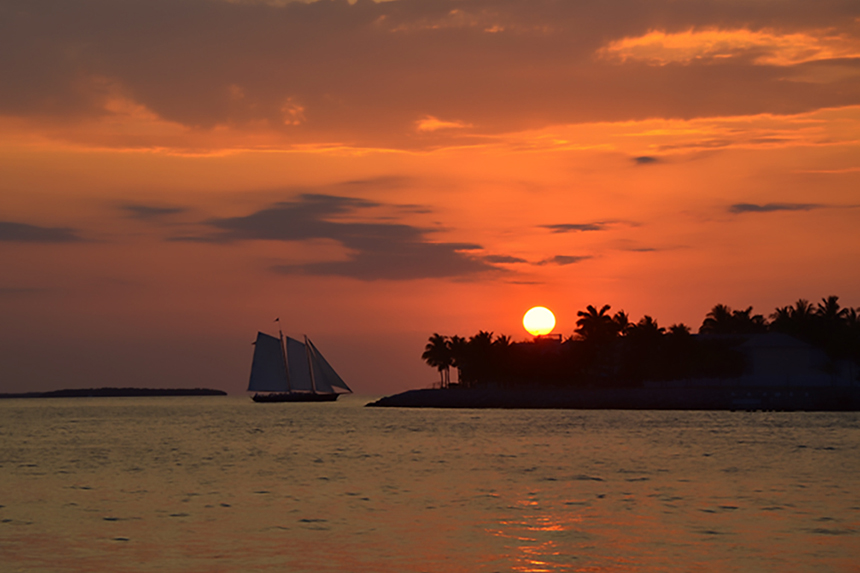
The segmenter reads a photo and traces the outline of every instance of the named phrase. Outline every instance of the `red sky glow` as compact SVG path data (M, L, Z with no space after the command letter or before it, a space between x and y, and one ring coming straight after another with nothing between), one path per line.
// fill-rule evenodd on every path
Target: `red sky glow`
M256 330L276 332L276 316L288 334L308 334L358 394L381 394L430 385L437 375L419 359L429 334L471 335L483 329L523 340L522 314L534 305L547 306L557 317L556 333L573 334L577 311L590 304L696 328L717 302L769 314L776 307L836 294L844 306L860 306L860 7L848 0L709 3L619 0L600 2L433 0L274 2L233 0L1 0L0 22L0 393L103 386L208 387L244 392Z

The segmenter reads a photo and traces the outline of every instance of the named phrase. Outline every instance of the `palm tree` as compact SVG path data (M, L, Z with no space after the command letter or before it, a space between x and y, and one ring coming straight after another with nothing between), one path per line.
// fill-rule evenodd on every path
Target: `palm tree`
M716 304L706 316L699 330L699 334L749 334L765 332L767 328L767 323L762 315L752 315L752 306L742 310L733 310L728 306L721 304Z
M479 331L476 335L472 336L463 345L458 361L458 373L460 377L460 382L468 386L472 386L476 384L489 381L494 365L492 360L493 352L493 332Z
M583 341L589 342L598 343L610 340L618 334L618 327L609 314L610 305L605 305L598 311L593 305L588 305L585 311L578 311L577 314L580 318L576 321L577 327L575 331Z
M732 312L733 329L734 333L745 334L761 333L766 331L767 325L763 316L759 314L752 315L752 305L746 309L742 311L737 310Z
M815 315L815 312L811 304L807 300L803 299L799 299L795 304L794 308L792 311L792 318L797 319L808 319Z
M772 330L781 331L790 329L790 327L792 320L792 307L788 306L777 307L770 316L771 321L770 326Z
M444 388L450 384L450 367L452 364L452 353L448 338L435 332L429 339L422 357L430 366L437 368L440 374L440 386Z
M669 334L679 337L683 337L690 336L691 330L688 326L683 323L678 323L670 326L668 330Z
M646 314L639 322L631 326L630 331L640 336L648 336L653 337L662 336L665 332L665 328L659 326L656 320Z
M699 334L726 334L731 333L732 327L732 311L730 307L722 304L716 304L707 315L699 329Z
M815 324L818 318L815 310L811 304L805 299L799 299L794 306L779 307L770 315L771 321L769 328L774 331L780 332L792 335L808 341L815 337Z
M462 382L461 377L461 369L464 362L467 351L467 340L461 336L454 335L449 338L448 344L451 354L451 365L457 369L457 383L460 384Z
M492 343L494 347L503 349L507 348L511 345L512 341L511 337L507 335L498 335Z
M622 336L626 334L633 325L629 320L629 315L624 311L620 309L613 317L613 321L616 325L617 331Z
M830 296L821 300L815 312L816 315L822 318L831 324L842 322L848 315L848 308L840 308L838 301L838 296Z

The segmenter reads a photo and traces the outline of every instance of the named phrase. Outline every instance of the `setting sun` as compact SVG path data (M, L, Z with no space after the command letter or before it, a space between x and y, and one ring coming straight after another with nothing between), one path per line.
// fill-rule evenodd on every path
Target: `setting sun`
M549 334L554 328L556 321L552 312L548 309L544 307L539 306L532 308L526 312L523 318L523 326L532 335L537 336Z

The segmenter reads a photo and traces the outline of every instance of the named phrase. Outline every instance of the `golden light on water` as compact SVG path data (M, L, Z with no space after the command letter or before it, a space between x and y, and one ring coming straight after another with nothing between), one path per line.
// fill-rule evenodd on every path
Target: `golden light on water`
M538 306L532 308L526 312L523 318L523 326L532 335L537 336L549 334L553 329L556 323L553 313L548 309L542 306Z

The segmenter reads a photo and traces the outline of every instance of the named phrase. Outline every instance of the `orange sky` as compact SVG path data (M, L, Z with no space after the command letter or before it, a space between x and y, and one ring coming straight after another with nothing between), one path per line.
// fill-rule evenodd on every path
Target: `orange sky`
M245 389L255 331L276 332L275 316L290 335L308 334L358 393L378 394L427 385L438 377L419 357L431 333L470 335L481 329L526 338L519 321L529 306L544 305L556 311L558 333L572 334L578 310L590 303L696 327L717 302L769 314L775 306L837 294L843 306L860 306L860 9L856 2L715 2L709 4L620 0L596 3L431 0L280 2L201 0L3 0L0 17L0 392L103 386L207 386L238 393Z

